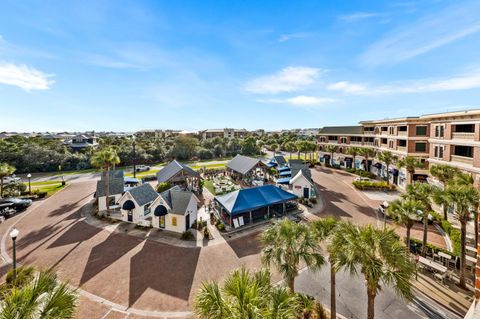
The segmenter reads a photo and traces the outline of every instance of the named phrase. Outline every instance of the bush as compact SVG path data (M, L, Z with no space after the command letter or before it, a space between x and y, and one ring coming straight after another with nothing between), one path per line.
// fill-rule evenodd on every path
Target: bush
M461 240L461 232L453 227L451 223L444 219L443 218L442 216L435 212L433 212L429 213L433 216L434 220L438 222L440 226L449 236L452 242L453 249L453 253L457 256L461 255L460 254Z
M372 179L376 177L375 175L369 172L368 172L361 170L355 170L354 173L359 176L364 177L372 178Z
M181 236L181 239L184 240L192 240L194 237L193 233L189 231L184 231Z
M161 193L171 188L171 184L167 182L161 182L163 183L159 183L156 190L157 190L158 193Z
M3 196L6 197L15 197L20 195L26 191L27 187L25 184L21 183L11 183L3 186Z
M353 181L352 183L357 189L364 190L379 190L392 191L396 189L395 185L389 184L385 181Z
M37 197L40 198L44 198L46 197L48 193L44 191L40 191L36 192Z
M214 156L213 152L207 149L203 148L199 148L197 152L199 158L203 160L204 159L212 159Z
M219 231L225 231L225 226L222 221L218 220L217 220L215 224L215 225Z
M206 239L210 239L211 235L209 230L206 226L203 231L204 237Z
M156 175L145 175L147 176L143 176L142 179L145 182L151 181L155 181L157 179Z

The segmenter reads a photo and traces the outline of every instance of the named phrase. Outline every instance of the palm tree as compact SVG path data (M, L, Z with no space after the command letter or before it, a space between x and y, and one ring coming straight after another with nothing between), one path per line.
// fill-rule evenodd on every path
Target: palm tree
M375 156L375 150L366 147L362 147L361 149L360 147L360 156L361 154L364 158L365 162L365 171L370 172L369 159Z
M398 167L401 168L405 168L409 174L410 175L410 179L409 184L413 184L413 175L415 174L416 168L423 168L424 166L425 165L416 158L410 156L406 156L398 162Z
M418 216L418 211L422 209L422 205L420 202L413 200L395 200L389 204L388 210L389 214L395 222L397 224L406 227L406 245L409 252L410 250L410 235L411 229L414 225L415 221Z
M289 152L290 160L292 157L292 152L295 152L296 151L296 147L294 142L290 141L289 141L285 143L285 150Z
M114 149L109 148L107 149L101 150L94 153L91 159L91 164L95 167L100 168L106 172L105 177L105 191L106 199L107 215L110 215L109 194L110 196L109 189L109 182L110 176L109 172L112 167L120 162L119 157Z
M384 151L378 154L378 156L379 160L383 162L386 166L387 176L387 186L389 183L389 169L390 165L394 163L395 158L391 151Z
M199 318L212 319L262 318L273 319L281 318L290 319L298 318L300 307L299 299L295 294L291 294L286 287L278 286L274 287L270 281L270 273L265 270L253 273L243 267L236 270L225 280L224 286L222 289L217 282L208 282L203 284L195 298L194 305L194 311Z
M440 189L436 189L432 194L432 199L434 203L440 206L442 206L443 214L443 218L448 221L448 209L451 205L450 201L450 197L448 195L444 190Z
M74 317L77 303L77 296L75 292L69 289L67 284L58 282L55 274L51 272L41 272L34 281L21 288L14 287L11 292L5 295L3 300L0 304L0 319L21 318L54 318L65 319Z
M403 198L409 200L413 200L421 203L421 207L423 226L422 252L421 251L422 257L426 255L427 248L428 232L428 218L429 214L433 211L432 206L434 195L437 191L437 188L429 184L425 183L417 183L419 184L408 185L406 193L402 195Z
M305 141L301 140L297 140L295 143L297 153L298 157L299 160L300 158L300 153L304 151L305 147Z
M12 166L7 163L0 163L0 198L3 197L3 178L10 175L14 173L16 169Z
M270 226L261 236L262 250L262 263L267 266L275 265L282 275L292 293L294 292L294 282L299 270L299 266L302 261L313 270L319 269L324 263L324 258L319 252L319 244L311 230L304 224L298 224L287 219L284 219Z
M478 207L479 197L477 190L472 185L456 185L454 184L447 187L446 191L455 210L457 218L461 225L461 235L460 258L460 280L459 285L463 288L465 288L465 270L466 248L466 225L471 216L471 211L476 209Z
M430 167L430 174L435 177L441 182L445 185L448 181L450 181L459 173L459 169L458 168L443 164L437 164L439 165L434 165Z
M317 238L320 242L327 242L327 249L329 253L330 273L331 296L330 309L331 314L331 318L336 318L336 270L334 266L335 260L335 256L336 252L332 248L331 244L331 240L336 232L339 224L339 220L335 218L330 216L331 217L323 218L319 219L312 222L311 226Z
M337 146L335 145L326 145L325 150L327 152L331 154L330 163L331 166L333 166L333 162L334 154L337 150Z
M271 143L269 147L272 152L273 150L273 156L275 156L278 148L279 148L279 145L276 143Z
M392 229L382 229L374 228L372 225L362 226L355 225L351 223L342 223L339 229L335 234L332 241L332 248L336 252L335 261L335 266L337 270L342 268L348 271L352 275L358 276L358 270L364 277L367 290L367 319L374 319L374 309L375 297L384 285L393 287L395 292L401 297L410 301L413 297L411 280L414 274L414 266L409 260L408 253L405 246L400 242L399 238Z
M353 169L356 169L355 162L356 156L360 154L361 150L359 147L354 146L347 148L347 154L351 155L353 158Z

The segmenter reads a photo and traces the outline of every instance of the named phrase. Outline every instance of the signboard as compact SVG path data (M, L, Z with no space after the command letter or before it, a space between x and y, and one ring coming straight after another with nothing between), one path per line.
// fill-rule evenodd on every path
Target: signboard
M233 219L234 227L234 228L238 228L240 226L238 220L239 219Z

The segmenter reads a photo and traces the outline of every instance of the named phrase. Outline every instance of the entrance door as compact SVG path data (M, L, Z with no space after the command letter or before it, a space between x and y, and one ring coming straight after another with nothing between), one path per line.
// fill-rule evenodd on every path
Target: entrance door
M185 224L186 230L185 228L186 232L189 228L190 226L190 216L188 213L185 218Z
M309 188L304 188L303 191L303 197L305 198L309 198L309 192L310 194Z
M133 222L133 214L132 210L129 210L127 214L127 218L128 222Z

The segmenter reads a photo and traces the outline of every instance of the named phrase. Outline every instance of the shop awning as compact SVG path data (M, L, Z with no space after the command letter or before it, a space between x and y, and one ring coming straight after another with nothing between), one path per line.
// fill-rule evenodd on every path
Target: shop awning
M284 171L289 171L290 169L290 167L286 166L282 166L284 167L280 167L276 169L281 172Z
M166 207L162 205L160 205L156 207L154 211L154 215L158 217L167 215L168 213L168 211Z
M279 173L279 176L291 176L291 170L287 170L289 171L283 171Z
M128 200L122 205L122 209L125 210L133 210L135 207L135 205L133 201L129 200Z
M289 184L289 183L291 179L291 177L285 177L277 179L276 183L279 184Z

